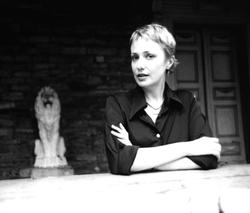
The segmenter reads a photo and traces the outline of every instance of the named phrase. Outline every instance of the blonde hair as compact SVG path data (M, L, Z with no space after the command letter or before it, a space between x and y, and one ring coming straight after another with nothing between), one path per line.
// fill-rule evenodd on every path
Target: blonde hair
M173 36L166 27L156 23L152 23L152 24L145 25L136 29L132 34L130 38L130 45L132 45L132 43L140 38L144 38L149 39L159 44L163 49L165 53L167 58L172 58L174 62L170 69L168 71L172 72L178 64L178 60L175 58L175 54L176 42Z

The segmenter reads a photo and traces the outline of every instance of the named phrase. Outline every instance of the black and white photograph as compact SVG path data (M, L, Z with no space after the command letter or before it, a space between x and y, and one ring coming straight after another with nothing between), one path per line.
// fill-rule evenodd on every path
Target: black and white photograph
M76 212L97 213L101 212L138 213L250 213L250 54L250 5L244 0L100 0L85 1L81 0L2 0L0 4L0 213L29 213Z

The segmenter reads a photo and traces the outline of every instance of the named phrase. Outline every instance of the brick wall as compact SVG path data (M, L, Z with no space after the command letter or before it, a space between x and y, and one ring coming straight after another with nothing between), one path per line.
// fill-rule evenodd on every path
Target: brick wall
M20 170L32 167L34 162L34 140L38 137L36 120L34 114L34 103L36 95L41 88L48 85L55 89L59 96L62 108L60 133L64 137L67 149L66 156L69 163L74 169L76 174L88 173L107 172L108 168L105 154L103 132L103 120L105 101L108 94L133 87L134 83L130 68L128 39L134 27L130 24L88 24L56 18L52 20L32 20L32 17L27 18L0 18L1 27L0 46L0 146L0 179L20 178Z

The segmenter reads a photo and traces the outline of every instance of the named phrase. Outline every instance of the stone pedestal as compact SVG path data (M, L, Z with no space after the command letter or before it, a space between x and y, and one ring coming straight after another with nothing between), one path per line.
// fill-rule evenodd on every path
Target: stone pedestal
M47 177L52 177L50 176L56 177L63 176L74 175L74 171L72 167L70 166L64 166L60 167L42 168L37 167L22 169L20 172L20 177L25 178L34 178L32 179Z
M44 168L34 167L31 171L30 177L35 179L38 178L48 177L55 176L64 176L73 175L74 173L72 167L68 166L62 166L64 167L60 167Z

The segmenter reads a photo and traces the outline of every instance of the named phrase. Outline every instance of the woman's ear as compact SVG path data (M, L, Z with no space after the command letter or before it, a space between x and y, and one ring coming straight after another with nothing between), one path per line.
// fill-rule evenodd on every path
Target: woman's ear
M172 71L171 70L167 70L166 73L168 78L172 73Z
M170 70L170 69L172 66L174 62L174 58L172 57L171 57L167 59L166 64L166 70Z

